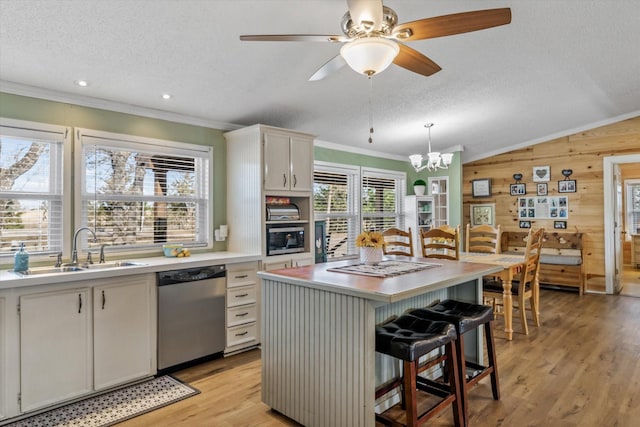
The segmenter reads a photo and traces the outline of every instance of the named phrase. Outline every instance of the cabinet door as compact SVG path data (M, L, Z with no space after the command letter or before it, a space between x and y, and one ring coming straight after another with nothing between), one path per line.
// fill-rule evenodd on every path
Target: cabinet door
M290 138L287 136L265 132L264 137L264 148L263 152L264 160L264 190L289 190L290 186L290 156L289 152L290 142Z
M147 277L133 277L119 278L117 283L94 286L94 389L99 390L134 379L152 375L152 342L151 314L150 281Z
M312 174L313 168L313 143L308 139L292 137L291 140L290 152L291 172L291 190L300 191L311 191L313 182Z
M20 296L20 360L21 410L25 412L83 395L91 392L91 350L90 323L91 317L90 290L86 288L68 290Z

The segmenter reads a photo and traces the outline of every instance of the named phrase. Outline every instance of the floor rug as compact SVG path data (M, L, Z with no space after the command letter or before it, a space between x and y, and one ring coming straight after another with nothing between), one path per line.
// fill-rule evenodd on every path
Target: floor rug
M163 376L90 398L8 424L6 427L61 427L65 426L84 427L104 427L109 426L168 405L200 393L200 391L185 384L170 376Z

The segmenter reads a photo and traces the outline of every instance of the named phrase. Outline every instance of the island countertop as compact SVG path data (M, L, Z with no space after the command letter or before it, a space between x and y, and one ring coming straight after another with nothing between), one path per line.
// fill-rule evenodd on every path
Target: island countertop
M479 276L488 275L501 271L501 267L493 265L435 259L396 257L384 257L389 260L404 260L421 263L438 264L434 268L388 277L377 277L333 271L327 269L356 264L356 260L333 262L295 268L259 272L258 276L264 279L280 280L286 277L286 282L298 285L385 303L391 303L439 289L447 288L453 285L474 279Z

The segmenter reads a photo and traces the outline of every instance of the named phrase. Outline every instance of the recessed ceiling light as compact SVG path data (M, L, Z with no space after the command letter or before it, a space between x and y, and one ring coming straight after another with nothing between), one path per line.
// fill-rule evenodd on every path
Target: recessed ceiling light
M163 95L162 93L162 98L166 100L171 99L172 97L172 95L168 93L164 93Z
M76 79L75 84L82 87L86 87L88 86L88 82L85 80L77 80Z

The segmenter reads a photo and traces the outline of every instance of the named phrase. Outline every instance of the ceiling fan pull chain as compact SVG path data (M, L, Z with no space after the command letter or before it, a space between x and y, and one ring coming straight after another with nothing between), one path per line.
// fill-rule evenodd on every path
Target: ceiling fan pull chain
M373 91L373 84L372 77L370 74L368 77L370 83L369 94L369 128L370 126L369 133L370 133L368 141L370 144L373 141L372 136L374 132L373 123L372 101Z

